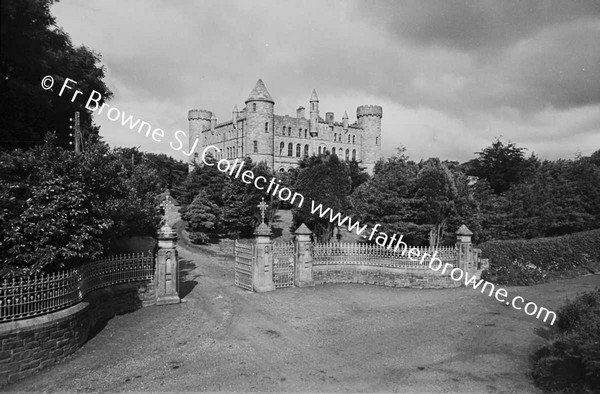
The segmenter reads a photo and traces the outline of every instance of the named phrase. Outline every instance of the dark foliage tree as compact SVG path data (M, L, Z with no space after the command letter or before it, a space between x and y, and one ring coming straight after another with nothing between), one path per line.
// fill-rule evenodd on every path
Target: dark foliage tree
M199 244L204 244L208 242L211 236L214 236L216 232L216 227L221 215L221 208L211 201L207 193L202 189L185 209L181 218L187 222L186 229L189 233L190 241Z
M309 227L320 242L327 242L331 239L336 225L330 222L327 217L321 218L317 215L311 214L311 199L317 204L323 204L324 209L329 208L333 210L334 214L338 212L343 213L349 210L350 205L347 197L351 189L350 171L347 165L335 155L326 154L315 156L305 157L299 162L298 175L293 189L305 197L305 203L302 207L293 209L293 225L296 229L303 223Z
M382 232L402 234L406 242L415 245L435 245L454 242L453 231L464 223L471 227L477 228L477 204L466 176L454 165L454 172L438 159L432 159L419 163L409 161L404 149L400 148L395 156L377 163L374 170L374 174L368 182L357 188L350 198L353 204L353 213L360 219L362 224L373 226L378 223L382 225ZM449 228L450 223L453 227Z
M152 169L139 166L132 170L127 168L122 157L101 143L91 145L85 153L79 154L57 147L50 136L44 144L27 151L16 150L10 153L0 153L0 266L0 275L28 275L38 272L74 267L91 258L100 256L116 237L132 235L152 235L156 229L159 219L156 197L160 191L156 186L158 177Z
M91 112L84 107L87 98L93 89L101 94L105 101L113 95L103 82L104 70L99 64L100 56L84 46L74 47L68 35L55 24L55 19L49 12L54 0L1 0L0 89L0 147L23 147L41 144L47 131L55 131L57 135L57 145L69 146L69 118L74 117L74 111L80 111L82 129L85 134L97 134L98 130L92 124ZM66 77L78 82L75 88L85 93L71 103L71 90L61 96L57 95ZM55 81L52 91L43 90L40 85L42 78L51 75Z
M511 184L518 183L527 176L538 163L537 158L533 155L529 158L525 158L525 148L519 148L513 143L504 144L499 138L491 144L491 146L478 153L479 157L470 161L467 166L469 168L468 175L472 175L486 180L490 185L495 194L499 194L508 190Z

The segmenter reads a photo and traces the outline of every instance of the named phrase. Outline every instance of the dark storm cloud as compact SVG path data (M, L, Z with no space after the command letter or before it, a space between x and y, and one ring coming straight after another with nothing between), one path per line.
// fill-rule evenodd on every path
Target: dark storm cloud
M384 30L398 49L411 52L408 48L428 48L443 60L443 52L455 56L439 66L428 63L419 66L420 58L416 56L412 84L403 94L392 88L389 79L393 80L398 73L393 73L379 83L379 91L391 98L395 96L407 105L418 105L424 101L437 103L436 107L455 111L469 108L507 106L526 111L535 111L547 107L566 108L600 104L600 1L378 1L357 3L354 15L366 15L369 23ZM432 85L438 83L437 91Z
M400 1L390 0L359 2L356 9L361 15L365 15L375 24L382 24L392 33L402 39L410 40L420 45L424 44L445 46L467 51L481 51L487 48L498 49L509 45L542 29L574 21L597 18L600 14L600 2L595 0L585 1L553 0L500 1L496 0L467 0L451 1L445 0L433 1L411 0Z

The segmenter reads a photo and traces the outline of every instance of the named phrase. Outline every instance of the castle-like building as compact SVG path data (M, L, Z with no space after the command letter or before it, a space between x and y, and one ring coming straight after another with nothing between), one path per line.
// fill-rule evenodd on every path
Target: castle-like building
M381 156L381 129L382 107L375 105L364 105L357 108L357 121L350 125L347 113L343 115L342 122L335 122L333 112L325 112L325 120L320 116L319 101L316 91L313 91L309 101L309 119L306 118L305 108L301 106L297 109L295 118L288 115L276 115L274 110L275 102L267 90L262 80L259 79L245 102L246 106L239 112L236 104L233 110L232 119L218 124L214 114L210 110L195 109L188 111L189 131L189 148L196 147L191 158L190 168L196 162L201 164L201 156L205 146L214 145L222 151L219 158L232 159L249 157L256 163L264 161L274 170L283 172L297 166L300 157L328 152L337 155L341 160L360 160L370 174L374 166Z

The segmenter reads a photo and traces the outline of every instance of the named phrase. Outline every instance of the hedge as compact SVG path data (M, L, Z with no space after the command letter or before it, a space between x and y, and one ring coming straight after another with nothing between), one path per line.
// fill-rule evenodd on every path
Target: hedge
M537 350L532 356L532 376L537 386L547 392L578 393L600 393L600 288L595 291L584 293L571 302L561 308L558 313L557 325L553 327L553 330L547 344Z
M600 272L600 229L555 237L541 238L526 240L512 240L488 241L478 246L482 251L483 258L490 258L490 268L482 273L482 278L494 283L506 285L528 285L546 282L559 278L572 277L588 273Z

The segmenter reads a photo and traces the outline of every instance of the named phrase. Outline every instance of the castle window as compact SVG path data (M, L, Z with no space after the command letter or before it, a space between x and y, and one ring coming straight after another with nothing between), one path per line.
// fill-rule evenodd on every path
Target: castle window
M307 143L304 147L304 155L305 157L309 156L309 146Z
M350 143L351 136L349 134L348 137L348 143Z
M265 125L265 132L268 132L268 122L266 122Z
M352 160L356 160L356 149L353 149L352 152Z
M321 155L322 151L321 152L321 148L319 145L318 150L318 154Z
M253 142L253 149L254 153L258 153L258 142L259 141L255 140Z
M256 112L257 108L257 104L255 103L253 103L253 111Z
M299 129L299 135L298 133L299 138L302 138L302 129Z
M282 142L280 144L280 150L279 155L282 156L283 156L283 153L285 148L285 144L286 143Z
M291 129L292 131L291 127L288 127L288 136L291 136Z
M379 139L379 137L376 137L376 145L378 145Z
M334 133L334 141L338 140L337 139L337 133Z
M288 156L293 156L293 145L294 144L290 143L288 145Z
M300 157L301 155L301 146L302 145L298 144L296 146L296 157Z
M279 169L280 174L281 173L284 173L285 171L285 170L283 167Z
M336 154L336 150L334 146L332 149L332 154L336 155L334 154Z
M305 129L304 132L304 138L307 138L307 129Z
M349 149L346 149L345 154L345 158L348 162L349 158L349 151L350 153Z
M339 142L342 142L342 135L340 132L339 137Z
M353 135L352 138L352 143L355 144L355 135Z

